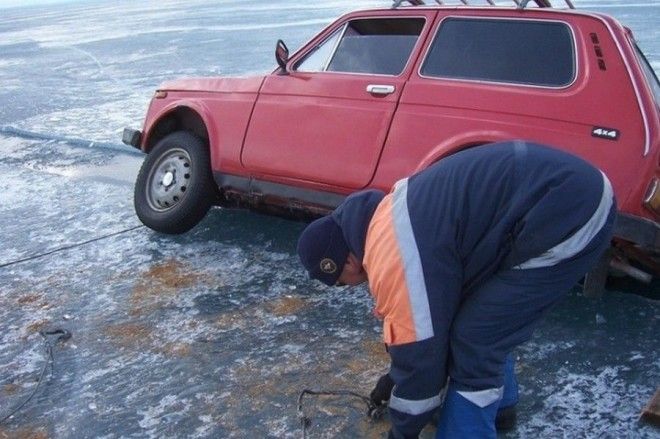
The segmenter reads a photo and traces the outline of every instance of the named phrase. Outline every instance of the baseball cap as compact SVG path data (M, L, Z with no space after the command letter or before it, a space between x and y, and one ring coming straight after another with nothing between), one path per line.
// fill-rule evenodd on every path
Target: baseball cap
M328 285L335 285L342 272L349 253L349 249L341 229L332 216L326 216L314 221L307 226L299 238L297 248L298 254L303 265L311 278L319 280Z

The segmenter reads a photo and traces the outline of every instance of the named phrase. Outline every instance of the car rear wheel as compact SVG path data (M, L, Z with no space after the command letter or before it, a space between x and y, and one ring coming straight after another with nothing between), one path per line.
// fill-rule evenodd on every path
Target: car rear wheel
M138 174L135 186L134 199L135 210L142 223L155 231L171 234L179 234L190 230L205 216L212 204L217 190L212 175L209 150L204 142L189 132L179 131L168 135L158 142L145 159Z

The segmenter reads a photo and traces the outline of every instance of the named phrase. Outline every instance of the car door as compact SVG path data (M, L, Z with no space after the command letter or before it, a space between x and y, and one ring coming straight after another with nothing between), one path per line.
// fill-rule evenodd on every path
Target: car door
M411 16L370 16L349 18L331 27L291 60L288 74L272 74L266 77L261 89L250 121L241 156L242 164L255 176L277 176L281 180L293 179L353 189L365 187L372 178L400 95L412 64L413 54L417 53L427 22L432 22L432 17L426 17L424 12Z

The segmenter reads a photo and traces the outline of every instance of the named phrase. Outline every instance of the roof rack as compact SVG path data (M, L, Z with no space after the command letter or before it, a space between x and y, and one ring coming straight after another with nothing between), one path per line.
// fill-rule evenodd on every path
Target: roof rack
M540 8L552 8L551 0L511 0L516 4L518 9L524 9L532 1ZM397 8L403 3L408 3L413 6L421 6L426 4L424 0L394 0L392 8ZM572 1L572 0L563 0L570 9L576 9ZM449 5L450 3L446 0L433 0L440 5ZM459 0L461 5L476 5L468 0ZM484 0L488 5L497 6L494 0Z

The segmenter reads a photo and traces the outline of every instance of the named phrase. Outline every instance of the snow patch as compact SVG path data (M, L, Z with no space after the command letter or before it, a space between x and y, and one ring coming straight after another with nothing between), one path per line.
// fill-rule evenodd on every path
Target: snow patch
M190 407L190 401L186 399L179 399L174 395L165 395L156 406L152 406L145 410L137 410L138 415L142 416L142 419L138 421L138 425L143 429L148 430L153 430L163 422L173 418L181 418L189 413ZM150 431L150 436L154 437L155 431Z
M548 437L562 437L567 435L571 437L596 437L600 435L609 436L613 424L632 426L637 423L638 408L643 406L643 397L653 390L652 386L629 385L621 376L625 369L616 365L586 374L575 374L564 368L559 371L556 385L551 389L544 389L548 394L542 400L542 408L534 412L532 421L518 427L518 432L521 437L535 436Z

